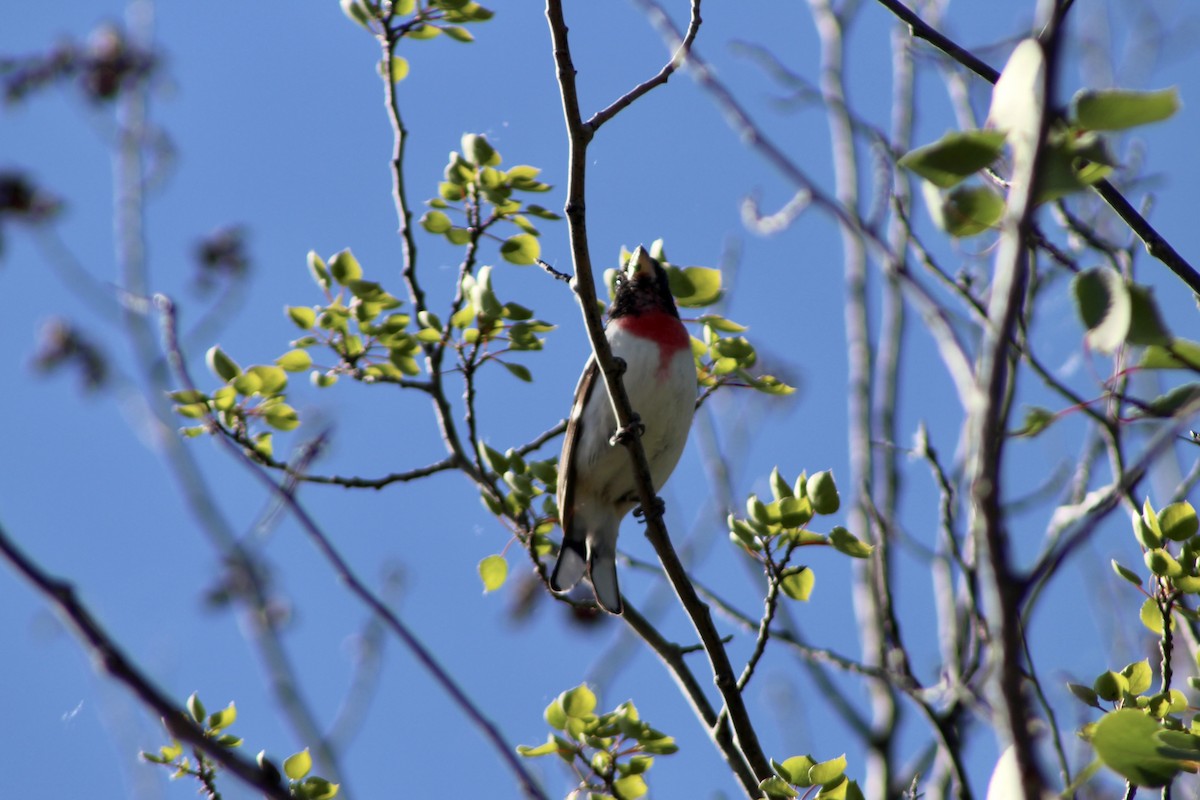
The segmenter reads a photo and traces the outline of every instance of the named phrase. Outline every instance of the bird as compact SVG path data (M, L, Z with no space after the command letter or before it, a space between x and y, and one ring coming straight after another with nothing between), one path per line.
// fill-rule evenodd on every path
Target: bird
M624 611L615 567L616 545L621 521L638 503L638 492L631 458L625 447L614 442L618 424L594 354L587 361L575 392L559 463L557 503L564 538L549 583L555 593L568 592L587 574L599 607L616 616ZM643 431L641 438L656 494L674 470L685 447L695 408L698 386L690 335L680 319L663 266L639 245L617 277L614 299L609 309L605 333L613 355L624 362L623 383Z

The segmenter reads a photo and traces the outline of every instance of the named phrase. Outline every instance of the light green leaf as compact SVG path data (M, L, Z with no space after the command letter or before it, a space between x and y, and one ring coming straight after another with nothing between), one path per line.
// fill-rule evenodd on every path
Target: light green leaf
M1161 755L1164 747L1158 736L1164 731L1157 722L1137 709L1118 709L1105 715L1091 730L1091 742L1097 755L1104 764L1136 786L1160 787L1171 781L1183 767L1181 760Z
M826 515L836 513L840 507L840 498L831 471L825 470L814 474L807 479L806 492L813 509L817 514Z
M521 266L535 264L540 256L540 244L537 238L527 233L522 233L513 236L504 241L500 248L501 256L508 262Z
M1168 505L1158 511L1158 520L1163 537L1173 541L1185 541L1195 535L1200 528L1200 521L1194 508L1189 502L1183 501Z
M670 289L678 305L691 308L712 305L722 296L722 282L720 270L696 266L683 268L666 266Z
M280 403L271 406L263 411L263 418L270 426L283 431L291 431L298 427L300 423L298 415L294 408L286 404Z
M1143 369L1191 369L1195 371L1200 371L1200 342L1175 338L1168 343L1148 346L1144 352L1140 361L1137 366Z
M316 319L316 313L314 309L310 307L294 306L289 306L284 308L288 316L297 326L303 330L309 330L315 325Z
M490 555L479 561L478 571L484 585L484 592L487 593L500 588L505 583L508 570L508 563L502 555Z
M499 363L512 375L525 382L532 382L532 376L530 370L524 365L500 361Z
M860 540L844 527L834 526L829 535L830 542L835 549L844 554L855 558L866 559L872 554L874 547Z
M809 771L816 763L809 755L801 755L788 758L781 764L772 762L772 766L781 777L788 783L796 786L807 787L812 785L809 775Z
M1072 102L1074 117L1080 126L1092 130L1121 130L1164 120L1174 115L1181 106L1177 88L1143 92L1117 89L1099 90L1082 90L1075 95Z
M898 165L911 171L940 188L951 188L964 179L994 162L1001 155L1006 135L1002 131L988 130L975 130L963 132L949 132L936 142L911 151L898 160Z
M1111 559L1111 566L1116 574L1139 588L1142 584L1142 580L1140 576L1128 568L1122 565L1114 559Z
M565 714L572 718L583 718L593 713L597 704L597 699L595 695L585 683L566 691L560 695L560 702Z
M310 354L306 350L300 349L293 349L277 358L275 364L287 372L298 372L308 370L312 365L312 359Z
M845 754L839 757L815 764L809 770L808 778L813 784L828 785L841 779L844 775L847 764Z
M1086 340L1090 348L1106 354L1111 354L1124 343L1129 332L1132 318L1132 304L1128 288L1121 276L1115 270L1104 268L1094 268L1077 274L1072 280L1072 290L1079 315L1087 331Z
M206 363L211 371L222 380L227 382L241 374L241 369L232 359L221 350L219 346L214 345L206 352Z
M452 223L449 217L442 211L433 210L427 212L421 217L419 221L423 228L427 231L434 234L443 234L452 227Z
M808 601L815 585L815 575L810 568L804 566L788 568L784 573L780 586L784 593L791 599L801 601Z
M995 228L1003 217L1006 206L1004 199L999 193L987 187L981 186L967 186L955 188L944 196L941 210L944 230L952 236L959 238L967 238Z
M349 249L345 249L335 254L330 260L329 265L330 274L339 283L345 285L348 281L360 280L363 274L360 264Z
M285 759L283 766L283 770L287 777L294 781L302 780L310 771L312 767L312 760L309 748L303 750Z

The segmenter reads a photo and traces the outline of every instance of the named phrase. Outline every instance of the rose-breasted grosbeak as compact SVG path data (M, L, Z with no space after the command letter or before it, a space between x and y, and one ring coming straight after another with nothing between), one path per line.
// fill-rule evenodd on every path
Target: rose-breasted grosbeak
M550 581L552 590L562 593L574 587L587 571L600 607L616 615L623 611L614 558L620 522L639 502L631 459L625 447L610 443L618 425L594 356L588 360L577 387L560 458L557 499L564 538ZM668 479L684 449L695 407L697 380L689 335L682 324L669 289L667 275L659 263L638 246L618 280L605 331L613 355L625 361L624 384L632 406L645 428L641 438L656 493Z

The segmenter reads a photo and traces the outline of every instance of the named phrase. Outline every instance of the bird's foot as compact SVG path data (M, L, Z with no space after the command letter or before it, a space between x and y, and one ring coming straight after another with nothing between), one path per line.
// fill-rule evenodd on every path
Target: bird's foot
M620 444L624 444L635 437L641 437L645 431L645 426L638 415L634 414L633 418L628 426L618 428L610 439L610 445L615 446Z
M654 503L656 515L661 518L665 511L665 504L661 497L654 496ZM635 518L645 522L646 512L640 505L632 511Z

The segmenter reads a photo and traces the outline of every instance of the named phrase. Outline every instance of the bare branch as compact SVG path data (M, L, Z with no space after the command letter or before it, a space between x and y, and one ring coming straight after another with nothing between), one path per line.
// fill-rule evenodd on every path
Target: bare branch
M172 700L130 660L81 601L70 584L51 575L21 551L0 524L0 553L66 616L94 658L98 667L128 688L144 706L158 714L171 735L196 747L251 787L269 797L284 800L291 797L290 792L267 776L256 764L205 736L204 732L177 703Z

